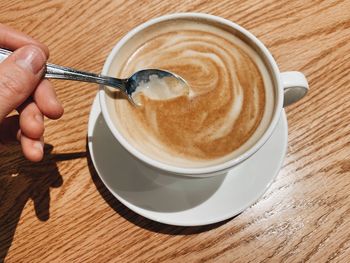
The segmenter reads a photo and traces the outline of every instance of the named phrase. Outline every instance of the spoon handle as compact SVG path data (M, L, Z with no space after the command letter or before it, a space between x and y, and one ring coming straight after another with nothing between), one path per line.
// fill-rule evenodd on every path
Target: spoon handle
M114 78L93 73L79 70L73 68L65 67L49 63L46 63L46 71L44 76L45 78L60 79L87 82L100 84L117 88L125 92L125 86L126 80ZM0 62L1 62L13 53L6 49L0 48Z

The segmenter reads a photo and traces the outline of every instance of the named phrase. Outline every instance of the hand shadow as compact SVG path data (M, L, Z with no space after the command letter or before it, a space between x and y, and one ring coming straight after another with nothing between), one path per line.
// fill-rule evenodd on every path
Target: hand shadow
M0 151L0 158L1 162L0 171L0 262L4 261L10 247L23 209L29 199L33 199L35 213L38 219L42 221L48 220L50 216L49 210L50 202L50 187L56 188L61 186L63 182L62 177L58 171L57 162L72 159L86 157L86 152L59 154L52 154L53 146L46 143L44 148L45 152L44 159L38 163L33 163L28 161L22 157L21 147L17 144L5 145L6 149Z

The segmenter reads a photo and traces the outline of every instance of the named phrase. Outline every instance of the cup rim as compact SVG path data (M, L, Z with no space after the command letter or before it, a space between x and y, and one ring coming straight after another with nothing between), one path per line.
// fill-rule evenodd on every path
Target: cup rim
M140 31L154 24L169 20L185 18L199 18L217 22L230 27L240 32L253 42L265 56L266 60L269 64L272 73L275 77L277 83L275 100L275 109L270 124L264 133L254 145L242 154L236 157L222 163L204 167L180 167L164 163L153 159L140 151L130 144L118 130L114 124L108 112L106 101L106 94L105 89L102 85L98 91L102 114L111 132L118 141L128 152L147 165L168 173L196 177L202 177L209 174L216 174L229 169L233 167L247 159L263 146L270 137L278 122L283 105L283 93L281 88L280 72L277 64L271 54L262 42L250 32L237 24L231 21L221 17L204 13L199 13L189 12L187 13L176 13L164 15L147 21L135 27L120 39L109 54L105 62L102 70L102 74L107 75L115 56L121 47L135 35Z

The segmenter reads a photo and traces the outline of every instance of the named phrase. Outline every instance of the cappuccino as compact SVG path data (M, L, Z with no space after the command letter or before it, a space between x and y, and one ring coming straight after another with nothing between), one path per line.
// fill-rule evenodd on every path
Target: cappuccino
M221 163L240 155L251 147L257 142L268 127L272 118L274 101L274 88L268 70L257 52L230 30L203 20L180 19L169 21L164 21L152 26L130 39L120 51L121 55L117 58L119 65L115 76L124 78L141 69L156 68L171 71L185 79L189 85L189 90L169 99L161 99L162 96L146 96L139 93L139 98L142 102L143 107L136 107L132 105L120 94L116 96L114 105L115 109L113 120L117 128L126 139L130 143L141 152L161 162L182 167L203 167Z

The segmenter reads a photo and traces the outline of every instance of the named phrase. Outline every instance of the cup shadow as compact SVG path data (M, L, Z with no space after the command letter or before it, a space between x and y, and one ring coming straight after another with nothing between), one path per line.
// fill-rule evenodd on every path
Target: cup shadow
M56 164L61 161L87 157L85 152L80 152L61 154L52 154L53 146L46 143L44 149L45 153L44 158L40 163L33 163L26 160L22 155L21 148L17 143L5 145L6 149L0 152L0 158L2 161L0 169L0 262L4 261L12 242L23 209L29 199L33 200L35 213L38 219L42 221L47 221L50 216L50 187L57 188L62 185L63 179Z
M91 177L99 193L109 206L118 214L133 224L146 230L158 233L170 235L191 235L200 233L208 231L219 227L229 222L232 218L221 222L208 225L200 226L187 227L170 225L153 221L142 216L134 212L124 205L116 198L112 194L106 187L98 175L96 171L92 162L91 156L89 151L88 158L88 164Z

